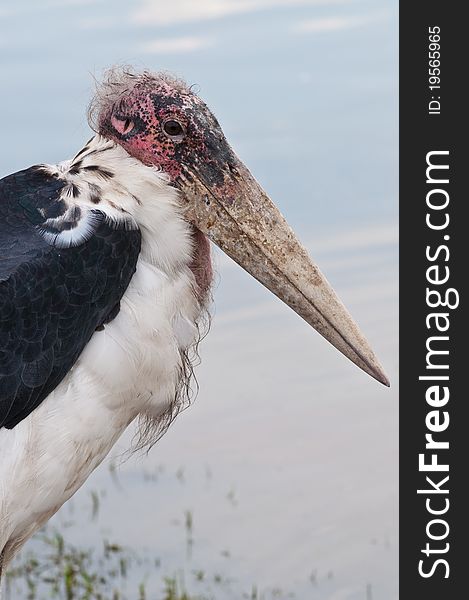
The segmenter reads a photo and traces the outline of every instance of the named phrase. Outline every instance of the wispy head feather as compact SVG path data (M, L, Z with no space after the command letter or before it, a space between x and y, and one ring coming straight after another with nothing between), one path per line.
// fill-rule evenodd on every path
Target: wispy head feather
M96 89L95 94L88 108L88 119L90 127L97 132L99 129L99 116L108 112L114 106L118 106L119 101L123 99L131 93L137 88L150 90L161 83L169 85L175 89L184 92L190 91L189 86L181 79L169 73L164 71L153 73L146 71L139 72L130 66L114 66L104 72L103 77L101 81L96 80Z

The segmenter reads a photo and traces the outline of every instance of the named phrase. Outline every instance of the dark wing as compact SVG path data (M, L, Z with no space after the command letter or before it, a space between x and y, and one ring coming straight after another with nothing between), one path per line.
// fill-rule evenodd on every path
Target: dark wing
M46 238L40 233L47 219L63 216L67 208L59 196L65 183L36 166L0 180L0 427L12 428L33 411L60 382L72 367L95 330L117 314L120 301L135 271L141 240L140 231L108 224L100 210L89 213L86 234L77 246L61 248L54 244L53 232ZM75 211L74 216L61 222L61 229L79 226L80 215Z

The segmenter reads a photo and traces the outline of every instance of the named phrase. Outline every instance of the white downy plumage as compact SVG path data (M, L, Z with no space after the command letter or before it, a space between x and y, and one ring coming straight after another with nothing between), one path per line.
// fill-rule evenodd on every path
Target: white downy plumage
M103 181L92 171L80 170L79 174L70 174L73 160L46 168L68 181L80 184L81 195L76 199L66 196L70 207L76 202L84 215L83 224L76 231L86 237L87 210L98 207L91 201L89 192L97 182L101 190L100 210L113 220L126 220L129 227L139 226L142 236L142 246L135 273L122 299L120 312L103 330L95 333L75 365L56 389L26 418L11 430L0 429L0 549L4 548L3 569L27 539L69 499L105 457L124 430L139 414L157 418L164 414L175 395L183 370L183 354L197 339L197 321L203 311L195 291L193 274L189 267L192 256L192 240L190 227L182 218L177 192L155 168L145 166L130 156L119 146L96 135L79 158L83 165L94 164L115 174L111 180ZM64 245L76 243L64 231L62 241Z

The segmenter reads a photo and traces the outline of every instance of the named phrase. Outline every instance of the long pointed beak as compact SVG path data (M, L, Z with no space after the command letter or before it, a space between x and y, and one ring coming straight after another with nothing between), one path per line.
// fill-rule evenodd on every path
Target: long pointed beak
M389 381L367 341L350 315L277 208L241 161L229 150L229 159L208 165L195 163L181 175L179 184L185 200L186 217L229 256L289 306L336 348L364 371L388 387Z

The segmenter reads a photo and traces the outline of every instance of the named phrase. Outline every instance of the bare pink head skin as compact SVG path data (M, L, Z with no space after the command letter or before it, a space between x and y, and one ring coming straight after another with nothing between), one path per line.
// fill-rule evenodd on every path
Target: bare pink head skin
M130 75L118 85L111 87L113 97L117 93L118 97L105 105L101 106L97 124L99 133L115 140L131 154L145 164L157 166L168 175L174 184L196 166L204 168L211 183L220 184L224 181L220 171L224 163L237 160L226 140L219 124L204 102L181 81L168 75L151 75L146 73L140 76Z
M123 71L113 71L98 92L90 113L99 134L116 141L131 155L147 165L153 166L165 173L170 184L179 189L185 218L193 225L195 238L193 270L201 291L208 290L212 277L208 238L288 305L340 351L367 373L385 385L389 382L370 346L318 267L313 262L279 211L229 145L218 122L205 103L182 81L166 74L136 74Z

